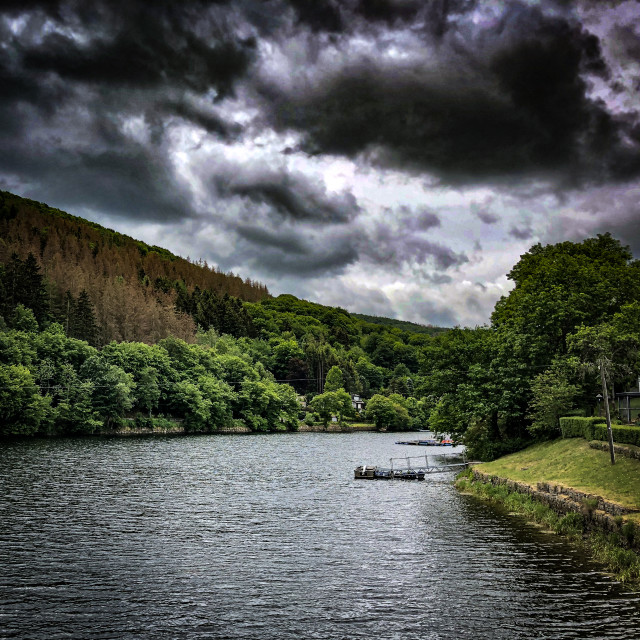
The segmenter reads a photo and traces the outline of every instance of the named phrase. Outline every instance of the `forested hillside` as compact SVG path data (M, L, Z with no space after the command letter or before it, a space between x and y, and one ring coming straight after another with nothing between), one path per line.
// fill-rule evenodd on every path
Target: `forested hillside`
M0 192L0 262L10 270L17 283L23 277L21 264L31 254L35 261L27 270L39 267L43 276L52 316L66 327L75 323L76 309L89 301L94 310L96 324L95 345L102 345L112 341L132 340L154 343L170 334L193 342L197 324L208 327L220 319L220 324L247 323L243 313L225 295L248 301L257 301L269 296L267 288L262 284L220 272L201 261L195 263L174 255L165 249L149 245L86 220L6 192ZM197 304L206 295L209 305ZM3 296L11 301L12 289ZM212 315L211 308L215 308L215 318L199 316ZM234 317L239 313L242 317L238 320Z
M123 420L182 420L189 430L206 431L237 422L257 431L296 429L300 421L326 425L332 417L366 419L383 428L401 430L427 427L463 438L474 455L490 458L559 433L558 417L568 413L591 415L600 389L599 366L604 370L612 400L616 391L636 383L640 367L640 263L609 233L582 242L532 247L507 274L516 286L496 304L489 326L421 332L413 324L366 320L343 309L319 305L285 294L272 299L265 288L184 260L32 202L21 215L15 197L4 194L0 276L0 434L90 433ZM359 394L367 401L363 415L354 415L349 394ZM130 294L145 310L139 314L123 300ZM295 398L306 395L306 408Z

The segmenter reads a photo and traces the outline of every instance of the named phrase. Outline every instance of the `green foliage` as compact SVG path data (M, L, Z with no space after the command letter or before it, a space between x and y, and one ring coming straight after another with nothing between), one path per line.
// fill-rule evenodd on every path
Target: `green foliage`
M233 400L233 392L230 386L224 382L215 378L209 374L198 378L198 386L205 400L209 402L209 421L212 428L217 429L231 424L232 420L232 411L231 407Z
M565 515L559 519L555 527L556 533L567 536L575 536L580 535L583 533L585 525L584 518L581 514L572 512Z
M640 427L636 426L616 425L612 425L613 438L614 442L633 445L640 446ZM593 429L593 437L590 439L606 441L608 438L606 424L596 424Z
M365 413L367 420L372 421L378 429L399 430L397 431L407 430L410 426L410 418L409 413L404 403L404 398L396 394L388 397L376 393L368 402L366 406Z
M336 415L340 424L342 421L343 417L351 414L352 410L351 399L344 389L338 389L335 391L328 391L313 398L310 405L312 410L317 413L324 427L326 428L333 415Z
M21 303L16 305L9 320L9 325L16 330L28 333L36 333L38 330L38 323L32 310L23 306Z
M532 383L532 398L530 404L530 415L532 422L528 431L536 438L553 438L560 435L559 417L571 408L572 402L578 391L578 386L569 382L568 377L568 367L567 362L556 360L551 367L535 377Z
M49 410L50 402L39 393L29 369L20 365L1 365L0 370L0 435L34 435L46 419Z
M94 407L93 399L94 383L89 381L81 381L71 365L63 365L62 383L57 391L55 408L53 414L54 432L62 434L85 434L92 433L98 430L102 424L99 414Z
M299 406L295 397L295 393L291 387L286 391L279 385L269 380L247 380L242 383L238 398L238 409L240 415L248 426L254 431L278 431L285 430L289 427L297 428L297 417Z
M133 407L135 397L133 393L136 385L131 374L127 373L119 366L109 364L97 356L90 356L80 368L80 376L83 380L93 383L93 389L91 397L93 407L99 416L106 420L107 426L113 420L124 416L127 411Z
M331 392L339 390L344 388L344 384L343 375L341 369L336 366L332 366L327 375L324 387L324 392Z
M393 320L360 316L286 295L268 299L265 288L230 278L250 302L244 303L216 284L222 281L206 264L192 264L161 250L60 212L7 195L17 205L16 215L3 217L0 226L12 233L12 246L19 244L12 221L20 219L24 207L31 209L40 257L49 239L72 232L84 268L99 260L121 260L128 267L114 270L123 292L136 282L145 290L140 302L157 297L160 305L174 304L198 322L197 344L153 332L152 345L135 342L111 342L98 351L94 347L107 336L104 323L98 331L95 312L109 305L91 302L102 293L96 285L89 294L76 283L67 287L43 280L38 261L42 258L12 256L0 269L0 363L28 368L40 396L51 405L38 430L90 432L95 417L72 391L83 387L101 420L113 421L138 412L183 416L190 430L204 430L241 419L254 430L296 429L298 413L295 393L306 394L326 425L334 414L341 420L351 412L347 391L368 398L367 416L383 429L431 428L464 439L471 451L486 460L516 449L531 440L556 436L559 416L579 408L584 415L591 414L598 383L593 374L582 378L574 362L606 357L611 386L620 389L633 380L640 366L640 267L625 247L607 235L577 243L532 247L510 271L515 288L496 305L490 327L441 331ZM636 432L620 432L620 438L635 438ZM585 433L574 425L562 433ZM54 235L54 222L65 222ZM178 333L184 317L173 328ZM275 380L291 383L281 387Z
M171 396L171 401L172 407L176 416L183 418L185 431L190 432L196 432L208 430L210 423L210 417L211 401L205 398L199 388L193 383L186 381L180 381L174 385Z
M559 421L562 437L566 438L579 437L589 440L594 440L594 431L595 425L600 424L604 422L604 418L600 417L589 417L568 416L559 418Z
M158 371L154 367L146 366L141 370L136 393L137 399L137 403L148 411L150 418L153 409L157 408L161 393L158 377Z

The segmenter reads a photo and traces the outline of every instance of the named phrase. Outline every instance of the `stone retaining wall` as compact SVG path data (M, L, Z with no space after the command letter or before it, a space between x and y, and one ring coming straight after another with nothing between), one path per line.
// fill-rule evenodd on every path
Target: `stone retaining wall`
M557 513L565 515L572 512L581 513L584 517L587 528L603 530L607 532L619 532L620 528L619 517L629 513L637 512L637 509L629 509L605 500L601 497L593 494L588 494L560 485L556 485L551 483L541 482L535 487L525 483L488 474L473 468L472 473L474 480L487 484L504 485L511 491L529 495L535 500L546 505ZM640 539L633 544L635 549L640 550Z
M615 455L640 460L640 448L633 445L620 445L614 443L614 451ZM609 446L608 442L598 441L589 441L589 447L593 449L602 450L609 452Z

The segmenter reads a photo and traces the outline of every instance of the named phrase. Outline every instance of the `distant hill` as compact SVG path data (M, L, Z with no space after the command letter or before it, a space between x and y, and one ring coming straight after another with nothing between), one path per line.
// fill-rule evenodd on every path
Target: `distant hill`
M236 315L243 313L241 303L233 304L229 297L255 303L270 296L266 285L228 273L223 273L203 261L193 262L175 255L163 248L150 245L92 222L37 202L0 190L0 265L9 263L13 255L24 261L30 253L34 255L47 283L53 318L63 322L84 290L95 310L96 322L100 329L100 342L135 340L152 343L170 334L191 341L195 333L196 323L211 324L212 314L225 316L220 322L233 324Z
M254 305L259 302L279 331L290 331L301 322L293 316L311 318L328 329L328 336L346 345L363 333L369 333L376 328L433 336L447 329L388 318L359 314L298 299L288 294L273 298L265 285L230 273L222 273L202 260L195 262L175 255L162 247L154 246L42 203L0 190L0 275L5 274L0 280L31 278L39 268L46 289L38 306L37 320L59 321L71 337L78 337L98 346L114 341L138 341L153 344L170 335L192 342L198 327L232 335L254 337L264 334L265 319ZM15 292L0 291L0 315L9 313L21 299ZM87 333L86 326L96 327ZM360 328L353 323L365 323ZM32 299L27 306L35 305Z
M448 331L450 328L426 325L390 318L355 313L351 313L351 315L366 322L392 328L397 328L401 330L413 333L426 334L432 336Z

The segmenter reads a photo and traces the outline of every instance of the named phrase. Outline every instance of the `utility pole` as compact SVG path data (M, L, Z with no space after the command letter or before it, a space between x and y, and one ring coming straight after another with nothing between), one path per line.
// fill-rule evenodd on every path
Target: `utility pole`
M609 406L604 363L604 359L600 359L598 363L601 376L602 392L604 400L605 413L607 428L611 464L615 465L615 457L613 439Z

